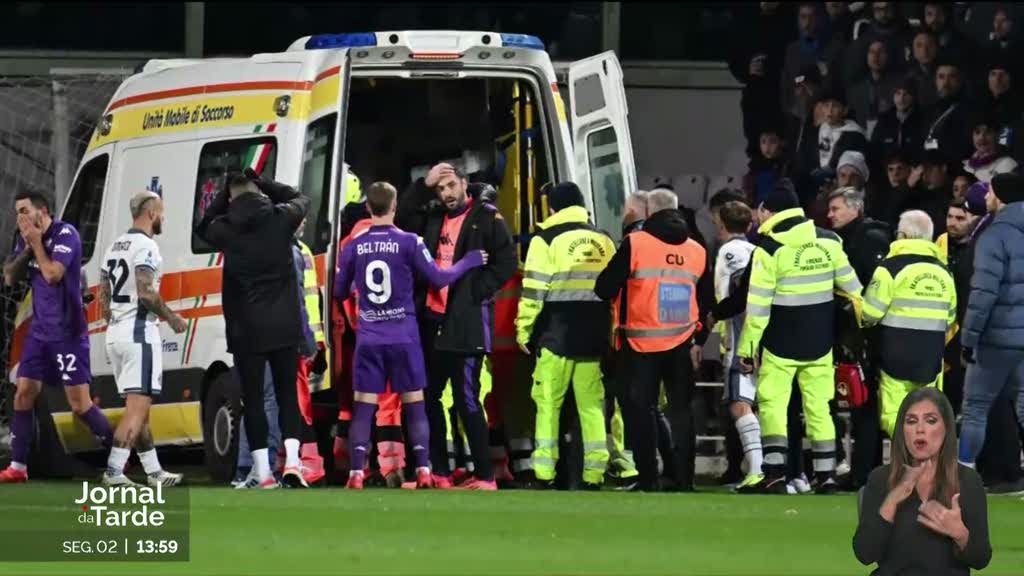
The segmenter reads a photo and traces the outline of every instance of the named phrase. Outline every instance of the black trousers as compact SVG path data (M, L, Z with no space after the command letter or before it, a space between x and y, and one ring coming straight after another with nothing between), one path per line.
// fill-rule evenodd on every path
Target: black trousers
M447 430L441 398L444 390L450 380L452 387L454 408L464 426L474 467L474 477L483 480L494 479L493 464L490 458L489 436L483 404L480 395L480 372L485 358L481 355L468 355L452 352L435 350L434 342L438 329L438 323L428 319L420 324L420 331L428 377L428 384L425 393L425 406L430 428L430 457L433 474L448 476L451 472L448 458L447 441ZM453 429L457 423L452 420Z
M851 435L852 440L851 477L854 486L858 487L866 485L868 477L873 469L882 464L882 437L878 397L878 386L877 379L868 386L868 398L865 404L850 411ZM837 435L837 442L842 440Z
M264 353L239 353L234 355L242 385L246 433L251 450L265 449L268 445L268 424L264 406L264 378L266 366L269 362L278 409L279 423L283 439L299 439L302 431L301 417L298 405L296 383L299 356L296 347L288 347Z
M659 490L659 478L655 451L661 442L658 421L658 403L660 386L664 383L669 404L669 418L674 447L671 461L665 462L666 471L683 490L693 488L695 460L695 433L691 403L695 382L695 376L689 353L693 342L687 341L672 350L654 353L638 353L625 344L623 354L627 377L625 385L632 415L630 422L633 426L634 454L640 479L640 488L644 490Z

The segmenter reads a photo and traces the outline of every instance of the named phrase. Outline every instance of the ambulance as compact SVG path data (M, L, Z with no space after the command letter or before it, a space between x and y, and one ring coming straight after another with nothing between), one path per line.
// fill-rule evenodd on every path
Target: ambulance
M401 190L441 159L459 163L475 180L491 182L500 189L498 203L524 257L531 229L547 214L543 185L572 180L580 186L596 225L618 238L625 196L637 187L620 64L612 51L570 64L565 103L550 58L541 40L529 35L460 31L398 31L392 32L325 34L299 38L284 52L240 58L153 60L121 84L99 119L60 216L77 227L83 241L83 269L88 291L96 292L105 248L130 225L129 198L146 189L164 197L166 219L163 234L157 237L164 261L161 295L189 324L180 336L163 325L163 392L152 407L151 426L158 445L204 445L207 467L217 480L229 477L234 467L241 410L239 387L231 377L222 315L221 284L223 257L193 233L208 204L224 184L225 173L246 168L297 187L313 201L302 238L315 252L323 298L331 293L333 263L346 170L350 169L365 183L386 179ZM104 325L94 301L88 307L94 401L116 422L123 407L104 350ZM70 453L98 449L95 439L72 415L61 390L46 388L47 397L63 447ZM30 295L19 309L10 357L13 374L31 319Z

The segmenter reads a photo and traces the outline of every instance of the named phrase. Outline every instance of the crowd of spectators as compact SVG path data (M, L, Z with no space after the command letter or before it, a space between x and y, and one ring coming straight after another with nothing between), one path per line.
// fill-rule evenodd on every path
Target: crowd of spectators
M827 225L828 194L840 187L852 186L865 190L865 215L895 227L900 212L920 208L933 216L936 237L945 232L945 208L975 181L989 182L995 174L1014 171L1024 159L1024 126L1015 81L1021 74L1012 11L1008 8L996 9L988 41L979 43L960 32L961 4L925 2L917 19L902 14L903 4L884 2L862 3L836 2L790 4L763 2L749 21L740 24L730 69L744 86L741 104L750 168L745 189L755 206L780 178L791 178L807 211L820 225Z
M990 185L998 174L1015 173L1024 161L1024 111L1015 82L1024 82L1023 54L1014 26L1015 5L996 6L991 12L991 29L983 40L965 31L980 24L973 3L820 2L795 4L762 2L738 27L729 69L743 85L741 107L750 167L743 186L749 205L756 207L786 178L794 186L807 215L819 226L836 231L862 284L867 287L876 266L888 255L902 213L918 209L930 215L942 257L956 280L960 324L970 297L976 239L994 218ZM987 426L985 452L980 461L987 484L1011 491L1024 488L1013 394L1009 391L995 402ZM849 486L860 487L881 456L874 388L868 405L851 411L853 450ZM959 415L963 401L965 364L961 360L960 333L947 346L944 390ZM860 362L873 381L871 354Z

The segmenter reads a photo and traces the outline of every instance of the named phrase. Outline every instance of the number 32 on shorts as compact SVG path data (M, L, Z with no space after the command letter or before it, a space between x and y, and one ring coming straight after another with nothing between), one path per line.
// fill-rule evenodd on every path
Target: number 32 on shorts
M76 372L76 368L77 358L75 354L68 353L70 354L56 354L55 357L60 372L65 375Z

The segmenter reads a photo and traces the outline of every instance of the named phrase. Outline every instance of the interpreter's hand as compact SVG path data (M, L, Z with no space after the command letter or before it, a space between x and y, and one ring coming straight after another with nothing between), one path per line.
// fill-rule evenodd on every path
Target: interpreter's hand
M904 473L899 483L888 492L879 510L880 516L888 522L893 524L897 507L911 495L922 478L929 478L933 471L934 463L929 460L916 466L904 465Z
M424 183L426 187L431 188L436 187L442 177L455 174L455 170L453 166L447 163L441 163L432 167L425 178Z
M939 534L944 535L954 540L961 549L966 548L969 532L963 522L961 510L959 503L959 494L955 494L952 499L951 507L947 508L936 500L930 500L922 504L919 509L918 522Z
M183 317L178 314L173 314L168 321L171 328L176 334L180 334L186 331L187 327L187 321Z
M699 345L695 344L691 346L689 353L690 355L691 362L695 371L699 370L701 367L703 356L703 347Z
M739 369L742 374L750 374L754 372L755 365L753 359L748 357L739 357Z
M38 246L41 242L42 230L32 218L24 214L19 214L17 221L20 233L26 244L31 247Z
M907 499L913 492L921 478L930 476L933 471L934 463L931 459L915 466L904 465L904 473L899 483L890 491L888 496L892 496L897 504Z

